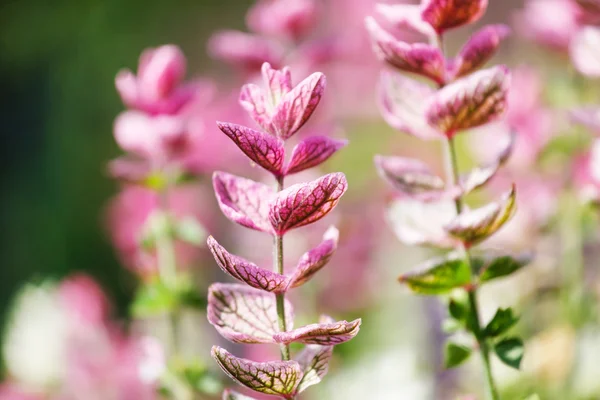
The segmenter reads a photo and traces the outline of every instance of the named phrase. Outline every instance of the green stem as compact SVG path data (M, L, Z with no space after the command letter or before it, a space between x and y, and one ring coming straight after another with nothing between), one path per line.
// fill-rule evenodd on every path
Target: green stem
M474 287L468 291L469 304L471 311L471 320L468 325L472 330L472 332L478 344L484 369L488 399L493 400L501 400L493 378L492 370L490 360L490 348L488 343L482 332L476 289ZM455 187L459 182L459 174L456 150L455 144L451 134L446 142L446 157L447 161L446 170L448 178L448 187ZM474 274L473 268L471 262L471 257L468 248L463 246L462 248L466 262L472 275ZM460 214L463 209L463 201L462 197L458 197L455 201L456 214Z
M283 236L277 234L274 238L274 271L280 274L284 275L283 250ZM276 296L276 304L278 319L279 330L282 332L286 332L287 330L285 314L285 293L278 293ZM290 346L282 343L280 347L282 360L286 361L290 360ZM277 191L281 191L284 186L284 177L277 177Z

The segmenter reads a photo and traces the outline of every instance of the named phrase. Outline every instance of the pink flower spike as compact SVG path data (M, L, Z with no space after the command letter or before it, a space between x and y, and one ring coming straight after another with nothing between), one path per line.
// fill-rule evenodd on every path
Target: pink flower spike
M303 126L310 117L319 103L325 88L326 82L325 76L321 73L314 73L305 79L301 83L286 93L289 75L286 71L273 71L267 63L263 68L263 76L269 92L266 93L254 84L248 84L243 87L240 96L240 105L249 112L251 117L269 133L285 140L289 138Z
M500 118L507 107L507 96L510 83L510 74L506 66L499 66L477 72L467 77L459 79L437 92L432 98L427 108L426 115L430 124L450 137L459 131L477 127Z
M145 113L137 111L127 111L120 114L115 121L114 128L114 135L117 143L124 151L133 153L146 159L162 161L166 158L183 151L188 143L189 137L186 124L184 120L176 116L164 115L150 116Z
M287 361L257 362L236 357L224 349L214 345L211 351L212 356L224 372L232 379L239 384L253 390L264 394L281 396L287 399L291 398L295 393L299 383L302 379L303 373L299 363L295 361Z
M285 292L287 285L287 278L284 276L260 267L240 257L231 254L223 247L211 236L207 240L208 246L219 267L227 274L241 281L254 288L260 289L268 292L279 293Z
M300 383L297 389L298 394L302 392L312 385L318 384L327 373L330 359L331 359L333 352L333 346L308 345L296 356L296 360L303 369L304 374Z
M307 282L321 269L328 263L335 252L337 248L339 237L339 232L336 227L331 226L326 232L323 237L323 241L318 246L307 252L301 257L293 274L289 277L287 290L301 286Z
M510 33L510 28L505 25L491 25L485 27L473 35L461 50L458 56L453 62L451 69L451 74L454 79L467 75L481 67L495 54L500 44Z
M260 231L270 233L274 233L269 220L269 205L275 193L273 189L268 186L248 179L235 176L224 172L216 171L213 175L213 185L218 202L221 210L227 218L243 226Z
M375 155L375 162L379 175L396 189L400 192L401 196L406 197L425 202L438 201L444 198L455 198L461 194L461 190L457 188L446 190L445 183L440 177L434 174L426 164L418 160L401 157L386 157L379 155Z
M442 139L445 137L443 133L435 129L429 125L425 117L426 108L431 97L434 93L432 88L417 81L406 77L401 74L387 71L382 71L379 93L379 98L380 108L384 119L390 126L400 131L424 140Z
M336 152L348 144L348 140L343 140L333 139L326 136L312 136L303 140L293 148L292 152L291 159L285 169L285 175L290 175L321 164L330 158Z
M208 54L213 58L227 63L244 70L251 71L258 71L263 63L267 61L277 66L283 57L284 50L280 45L270 40L258 35L232 30L226 30L215 33L208 41Z
M600 28L588 26L583 28L575 37L570 46L570 52L571 58L576 69L582 74L588 77L595 78L600 77L600 58L599 54L600 48Z
M365 22L373 43L373 50L380 59L397 69L406 72L413 73L427 77L439 84L445 83L445 60L441 51L438 47L422 43L409 44L398 40L386 31L371 17L367 17Z
M436 32L428 22L424 21L421 15L421 7L418 5L396 4L390 4L378 3L376 6L376 12L397 28L408 28L424 35L431 40L436 36Z
M273 335L279 332L275 295L240 284L232 284L214 283L209 288L207 314L208 320L223 337L235 343L274 343ZM287 300L285 304L286 316L286 324L289 330L293 328L293 307Z
M259 0L249 11L246 19L248 27L253 31L266 35L278 37L281 36L296 40L307 34L313 26L316 21L317 15L317 2L314 0L290 0L286 1L274 0Z
M224 133L254 162L273 174L277 177L282 176L282 170L285 153L284 144L282 140L267 134L239 125L223 122L216 122L219 129Z
M293 342L307 344L315 344L325 346L331 346L343 343L348 341L355 337L359 331L361 323L361 318L350 322L346 321L342 321L331 323L320 323L308 325L291 331L284 332L280 332L274 335L274 340L278 343L289 344Z
M311 182L293 185L277 194L270 207L269 216L270 221L274 230L277 235L282 235L291 229L298 228L310 224L319 220L325 216L335 207L347 188L347 181L343 173L331 173Z
M424 21L428 22L439 34L446 30L475 22L480 19L487 9L488 4L488 0L424 0L421 6L422 10L421 14Z

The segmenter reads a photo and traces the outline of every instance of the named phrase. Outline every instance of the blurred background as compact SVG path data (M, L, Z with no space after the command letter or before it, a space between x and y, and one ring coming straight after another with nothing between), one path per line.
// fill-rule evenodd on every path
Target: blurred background
M167 43L180 46L187 58L187 78L210 81L211 93L205 105L198 109L198 142L193 159L194 189L182 195L185 213L198 215L204 229L250 260L270 262L270 238L234 226L221 215L211 190L210 175L216 168L257 179L265 177L258 168L250 168L233 144L223 139L213 120L245 121L236 99L241 84L256 79L251 67L235 68L243 50L219 45L213 35L223 29L249 31L245 18L253 0L151 1L62 1L20 0L0 4L0 65L2 154L0 212L4 239L0 243L0 314L5 343L14 340L13 325L46 332L46 326L22 321L16 308L34 307L23 299L28 290L63 288L64 281L92 278L82 286L103 291L111 319L122 331L169 337L162 317L131 317L131 310L148 275L128 262L127 246L114 231L123 230L150 200L110 178L106 164L122 154L113 137L113 121L125 108L115 88L115 76L123 67L135 71L141 51ZM363 17L373 14L374 0L323 0L321 13L309 35L318 45L306 45L305 52L286 56L296 82L318 69L328 75L328 86L321 108L309 130L349 139L350 144L321 168L321 172L342 171L348 175L349 189L335 213L324 222L289 237L290 264L319 240L329 223L341 228L340 248L331 263L295 300L310 298L297 308L298 326L315 320L320 312L331 314L338 319L363 318L363 329L354 341L338 347L329 375L322 384L306 392L306 399L452 399L469 394L482 399L480 367L475 357L459 370L445 371L441 364L444 332L439 328L447 313L439 299L413 296L397 283L397 276L432 255L434 251L401 245L383 216L392 192L378 176L372 162L374 154L402 155L425 159L441 172L443 162L438 145L410 137L388 127L378 113L376 87L381 67L370 48ZM599 368L595 360L600 354L600 329L596 304L600 290L596 210L583 200L589 188L578 172L586 162L593 137L590 132L569 122L567 111L583 104L600 103L597 82L576 72L564 44L544 43L525 17L529 1L492 1L484 18L475 25L450 32L445 50L454 55L473 31L489 23L510 25L513 32L491 64L505 63L515 72L521 109L513 112L510 128L517 131L517 158L489 189L472 197L473 205L494 197L516 179L525 199L514 221L492 245L498 248L537 253L532 268L483 290L484 314L489 319L497 307L511 305L523 315L517 330L526 340L526 352L522 373L494 364L505 399L523 399L536 391L543 399L570 400L600 399ZM182 340L211 376L202 382L208 393L234 384L225 379L209 357L210 345L218 343L251 359L267 358L278 350L251 350L222 342L199 310L184 318ZM34 361L16 371L4 364L5 382L49 399L36 377L24 385L18 381L46 355L50 341L24 356L4 349L4 362L28 356ZM487 160L497 126L459 137L462 168ZM202 245L188 268L201 294L211 282L227 280ZM152 398L120 391L93 397L81 389L61 399L115 399ZM556 30L567 24L548 9L537 16L541 19L557 18ZM317 171L298 176L298 182L316 178ZM48 315L43 311L27 311L32 318ZM16 334L26 347L26 334Z

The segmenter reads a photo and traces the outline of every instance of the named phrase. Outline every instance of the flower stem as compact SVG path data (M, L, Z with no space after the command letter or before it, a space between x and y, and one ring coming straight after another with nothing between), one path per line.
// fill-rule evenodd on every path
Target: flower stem
M489 400L500 400L499 394L494 381L492 371L490 360L490 348L488 343L482 332L480 318L479 305L477 299L476 288L472 287L468 292L469 305L471 310L470 316L471 320L468 325L472 330L474 336L478 343L485 374L487 391L487 396ZM459 174L455 142L450 134L446 142L446 161L447 183L448 187L455 187L459 182ZM472 276L474 273L468 248L462 246L465 261L469 267ZM463 198L458 196L455 200L455 206L457 214L461 213L463 209Z
M283 236L278 234L274 235L274 271L280 274L284 274L283 251ZM287 331L285 313L285 293L276 293L276 305L279 329L282 333ZM290 346L282 343L280 347L282 360L286 361L290 360ZM277 190L278 192L282 190L284 186L284 177L277 177Z

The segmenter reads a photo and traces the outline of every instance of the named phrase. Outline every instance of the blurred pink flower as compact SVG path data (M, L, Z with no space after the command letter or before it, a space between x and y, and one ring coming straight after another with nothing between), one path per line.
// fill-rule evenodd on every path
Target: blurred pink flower
M258 34L254 34L231 30L224 30L216 33L208 40L208 52L213 58L229 64L238 68L245 72L254 72L258 71L264 62L268 62L275 66L281 65L284 52L284 49L281 44L270 38L264 37Z
M144 228L149 218L159 205L159 197L156 192L142 187L127 185L110 203L107 212L107 221L113 244L117 250L123 264L142 276L152 275L156 273L156 261L152 251L144 249L141 242ZM197 221L203 226L212 226L213 221L210 213L203 213L210 195L205 192L202 187L191 185L184 185L172 189L169 194L168 203L169 212L179 219L192 218ZM190 268L200 255L200 249L196 246L176 241L177 266L181 268Z
M297 40L307 34L314 25L318 16L317 9L318 5L316 0L259 0L249 11L246 18L247 25L253 31L262 34L282 37Z
M64 307L73 321L75 326L82 326L97 327L103 325L106 321L109 315L110 306L107 298L99 285L90 277L84 274L75 274L62 281L58 289L59 295Z
M579 8L572 0L528 0L525 4L525 8L517 14L516 19L517 26L522 34L538 43L545 45L558 50L567 51L571 41L574 36L580 28L579 17Z
M574 38L571 44L570 53L572 61L576 69L582 74L589 77L596 78L600 77L600 28L589 26L580 30Z
M0 385L0 400L44 400L46 397L38 394L31 393L27 391L15 384L8 382Z

